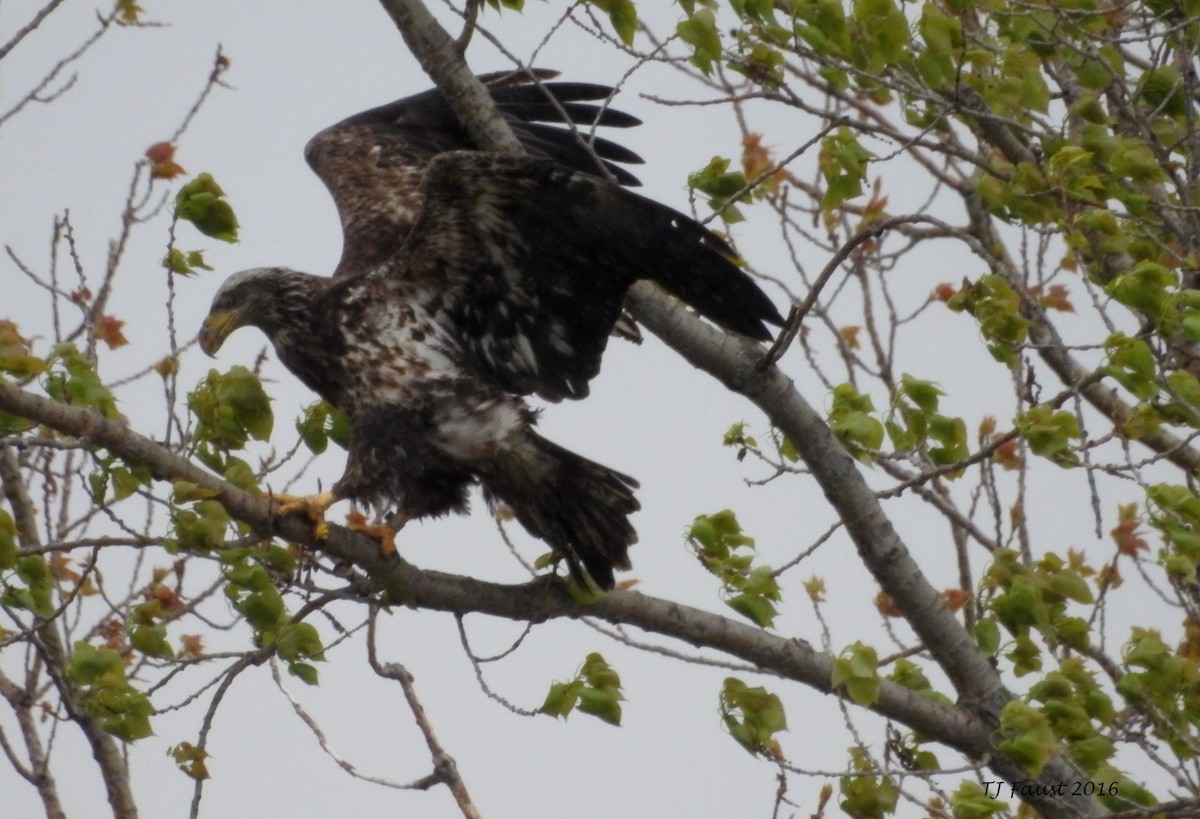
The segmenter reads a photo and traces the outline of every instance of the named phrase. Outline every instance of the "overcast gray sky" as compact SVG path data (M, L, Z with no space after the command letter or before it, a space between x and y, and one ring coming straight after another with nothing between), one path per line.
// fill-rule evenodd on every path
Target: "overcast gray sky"
M37 271L46 267L52 217L69 208L84 265L98 277L135 162L150 144L168 138L200 91L219 43L232 67L178 147L176 159L189 173L211 172L227 193L242 224L241 242L228 247L181 226L178 247L204 250L214 272L178 282L180 336L191 339L221 278L244 267L281 264L320 274L333 270L341 248L333 203L302 160L303 145L314 132L351 114L430 86L380 7L373 0L175 3L144 0L146 13L165 28L114 30L69 72L79 77L52 105L33 104L0 128L0 239ZM769 816L777 771L745 753L718 724L717 693L727 671L627 649L580 622L540 624L509 659L486 666L488 686L522 709L537 708L552 681L569 678L589 651L601 651L622 676L626 696L624 726L616 729L580 714L563 721L514 714L482 694L450 616L397 610L384 620L383 659L407 664L434 725L485 816ZM689 554L681 534L695 515L733 507L770 564L779 565L815 540L835 521L813 484L793 479L750 489L744 479L764 477L763 469L719 446L723 431L736 420L764 433L759 413L650 339L640 347L614 341L588 401L549 407L540 423L546 437L640 479L639 543L631 552L640 591L723 612L714 581ZM291 710L263 668L241 676L216 717L203 816L454 816L458 813L446 791L400 792L354 780L338 769ZM397 689L369 673L361 633L331 652L318 689L285 679L285 685L320 722L336 752L367 774L407 783L429 772L429 756ZM647 123L617 137L645 157L646 194L683 210L689 206L684 179L716 153L737 155L737 135L729 119L706 109L655 105L637 92L687 99L703 93L668 69L652 66L636 74L617 104ZM168 221L162 216L137 231L110 312L126 320L130 345L105 357L104 378L114 380L166 354L163 255ZM615 83L631 63L569 22L540 47L564 3L530 3L525 13L485 11L481 22L518 58L561 70L566 78ZM525 578L478 501L471 516L409 525L399 546L414 563L512 583ZM835 628L835 649L859 638L866 578L845 538L835 534L805 570L787 576L787 600L778 630L820 641L800 582L814 573L830 579L826 615ZM134 783L145 816L186 816L192 784L165 754L170 745L196 739L205 701L155 718L156 735L131 748ZM848 739L837 706L810 690L738 672L784 696L791 728L782 741L794 764L817 771L841 768ZM70 0L0 66L0 113L95 28L95 4ZM103 793L84 747L69 727L60 732L58 777L72 816L98 816ZM0 258L0 318L15 318L27 335L48 332L46 300L6 257ZM291 419L312 397L279 367L271 367L280 447L292 442ZM465 622L478 655L500 653L522 632L519 625L473 617ZM0 766L5 816L38 816L36 796L7 766ZM813 136L820 123L763 119L769 142L786 152ZM265 344L261 335L245 330L226 344L215 367L250 364ZM10 0L0 4L0 42L25 23L40 3ZM138 425L140 405L161 406L157 385L150 380L126 393L122 410ZM295 487L307 492L336 480L342 465L332 452ZM468 58L477 71L507 68L511 63L477 35ZM154 698L163 709L216 674L215 666ZM193 350L180 380L188 388L213 364ZM820 782L792 780L791 798L810 809ZM918 549L929 521L901 517L898 523ZM1061 489L1049 475L1037 499L1053 506ZM927 567L936 584L953 580L948 560ZM239 631L211 642L244 649L250 636ZM675 25L675 10L662 10L656 26L664 34ZM513 530L526 558L545 549ZM345 624L358 624L361 611L337 609ZM990 366L982 356L963 358L959 367ZM972 270L950 268L942 278L955 282ZM818 405L825 392L812 383L807 394ZM921 299L931 284L925 279L913 289ZM753 261L772 270L767 253Z

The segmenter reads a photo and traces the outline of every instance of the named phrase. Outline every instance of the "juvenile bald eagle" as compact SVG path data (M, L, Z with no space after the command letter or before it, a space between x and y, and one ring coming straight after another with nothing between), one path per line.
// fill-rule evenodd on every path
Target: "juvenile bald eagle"
M518 157L479 152L436 90L353 116L313 137L305 156L335 199L344 232L343 256L331 279L275 267L238 272L219 288L200 335L200 346L212 356L235 328L255 325L269 337L282 363L314 391L349 417L353 429L344 476L316 503L321 510L342 497L396 513L399 521L466 510L468 486L478 481L489 504L504 501L530 533L546 541L565 558L573 576L612 589L614 568L629 569L628 548L637 538L628 516L639 508L633 479L559 447L534 432L535 414L520 397L534 394L552 402L585 397L630 284L649 278L725 329L764 341L782 318L758 286L733 263L729 246L692 219L620 187L637 181L616 164L641 160L618 145L546 123L627 127L639 122L630 116L587 103L608 96L611 89L587 84L542 83L545 73L482 78L530 155Z

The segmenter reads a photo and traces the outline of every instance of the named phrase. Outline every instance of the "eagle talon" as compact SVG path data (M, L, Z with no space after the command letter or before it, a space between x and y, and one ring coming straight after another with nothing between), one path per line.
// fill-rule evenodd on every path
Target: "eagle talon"
M376 525L351 523L346 527L351 530L362 534L378 542L380 553L385 557L396 553L397 549L395 539L397 532L392 526L384 524L374 524Z
M325 511L339 499L332 492L323 492L315 495L297 496L279 494L273 495L273 499L278 503L278 515L285 516L298 513L305 514L314 524L313 533L316 540L327 540L329 533L329 527L324 517Z

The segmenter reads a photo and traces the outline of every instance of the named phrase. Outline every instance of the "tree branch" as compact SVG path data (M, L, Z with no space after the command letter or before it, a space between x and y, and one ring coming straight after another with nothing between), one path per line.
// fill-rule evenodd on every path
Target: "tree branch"
M787 638L698 609L631 591L612 591L592 606L574 601L558 578L543 578L523 585L504 585L417 568L396 555L384 556L374 540L332 523L328 539L316 542L310 522L302 516L277 517L269 498L245 492L121 424L106 420L96 411L62 404L0 383L0 409L103 448L125 460L148 467L159 481L185 480L210 491L231 515L267 537L275 536L319 550L363 570L387 598L411 606L460 614L481 613L518 621L539 622L554 618L596 617L615 624L631 625L703 648L715 649L747 661L765 672L802 683L827 694L836 694L831 685L833 658L802 641ZM994 768L1005 778L1022 779L1028 776L997 755L992 727L963 710L948 708L884 679L874 711L922 733L974 759L990 759Z
M86 737L99 768L114 815L118 819L136 819L138 815L137 805L132 791L128 767L120 746L114 737L102 730L98 719L79 706L79 689L65 674L68 663L68 653L53 619L37 623L34 644L45 659L45 665L71 717ZM2 446L0 450L0 485L13 512L22 546L32 546L39 541L33 502L28 494L11 446ZM43 763L39 775L50 776ZM48 811L56 802L56 798L46 803ZM47 779L47 784L53 788L53 779ZM3 384L2 389L12 389Z
M640 282L631 289L625 305L631 314L684 358L756 404L793 443L843 521L865 565L890 596L952 682L960 697L960 705L985 724L994 726L1003 705L1012 698L994 667L924 576L848 453L839 445L828 426L795 389L790 379L774 366L762 371L756 366L764 354L759 346L726 334L704 323L647 282ZM451 39L419 0L380 0L409 46L478 145L487 150L513 152L516 140L461 56L454 51ZM1102 815L1108 812L1093 799L1050 799L1034 802L1046 816ZM1066 760L1056 756L1042 774L1049 781L1083 780L1083 774ZM993 759L993 768L1008 779L1024 779L1028 774L1001 759ZM615 594L610 594L594 608L601 609ZM507 132L496 139L493 134L500 130Z

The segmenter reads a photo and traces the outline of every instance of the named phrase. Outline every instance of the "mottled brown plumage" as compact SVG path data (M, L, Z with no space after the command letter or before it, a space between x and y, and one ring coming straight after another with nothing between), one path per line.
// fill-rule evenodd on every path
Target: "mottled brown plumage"
M765 341L782 318L757 285L734 264L726 243L684 215L630 192L606 175L628 184L636 181L615 164L637 158L609 141L592 140L590 149L570 131L543 122L628 126L636 119L586 103L608 96L608 88L577 84L538 84L543 75L492 81L492 93L531 156L511 157L477 152L435 91L360 114L318 134L307 147L306 157L335 197L346 238L341 261L331 279L275 267L247 270L230 278L217 293L200 342L211 354L236 326L256 325L270 337L282 362L308 386L351 418L352 438L346 471L332 493L396 512L408 519L465 510L468 487L478 481L489 503L506 502L525 528L560 552L579 581L587 574L603 589L613 587L613 568L629 568L627 549L637 538L628 516L638 509L633 479L563 449L534 432L535 414L520 397L535 394L551 401L585 396L631 283L651 279L724 328Z

